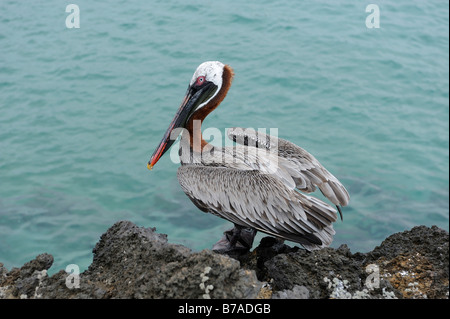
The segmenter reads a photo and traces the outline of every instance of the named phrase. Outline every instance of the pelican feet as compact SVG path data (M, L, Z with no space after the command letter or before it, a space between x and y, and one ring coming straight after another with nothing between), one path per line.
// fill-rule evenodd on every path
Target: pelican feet
M218 253L222 254L226 254L232 256L239 256L249 252L253 244L254 238L257 232L255 229L242 226L235 224L233 228L229 230L225 231L223 237L213 246L212 250Z

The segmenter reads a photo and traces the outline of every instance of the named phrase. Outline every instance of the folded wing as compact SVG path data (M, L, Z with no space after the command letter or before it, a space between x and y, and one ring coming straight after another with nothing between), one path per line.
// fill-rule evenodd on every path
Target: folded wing
M255 170L241 170L234 168L216 166L184 165L178 169L178 179L183 190L196 206L206 212L212 213L236 224L253 228L266 233L302 244L306 249L316 249L326 247L332 242L332 238L335 232L331 224L337 220L336 210L329 205L315 198L300 193L288 187L279 179L269 174L265 174Z
M272 151L278 150L278 156L289 161L293 168L291 175L295 182L297 188L302 191L308 193L315 191L317 186L325 196L336 206L344 206L348 205L349 199L349 194L340 181L334 176L312 155L302 148L286 140L258 132L252 129L238 128L230 128L227 133L228 137L237 143L243 145L252 146L258 148L263 148Z

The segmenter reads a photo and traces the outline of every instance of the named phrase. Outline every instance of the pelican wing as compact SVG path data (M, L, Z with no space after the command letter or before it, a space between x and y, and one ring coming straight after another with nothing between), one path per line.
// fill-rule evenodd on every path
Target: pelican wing
M335 233L332 224L337 218L336 210L329 205L315 198L300 193L286 186L282 181L271 175L262 173L256 170L243 170L220 166L184 165L178 169L178 179L183 190L196 206L205 212L209 212L239 225L253 228L266 233L302 244L306 249L314 249L326 247L332 242L332 237Z
M349 201L349 194L345 188L338 179L334 176L324 167L320 163L314 156L302 148L286 140L261 133L252 129L238 128L230 128L227 133L228 137L237 143L258 148L263 148L271 151L278 150L278 156L287 160L294 166L295 172L291 174L298 189L307 193L313 192L318 187L325 196L335 205L346 206Z

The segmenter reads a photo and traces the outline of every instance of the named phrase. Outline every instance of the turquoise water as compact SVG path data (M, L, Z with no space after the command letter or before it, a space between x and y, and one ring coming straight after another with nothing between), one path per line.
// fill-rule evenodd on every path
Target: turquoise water
M129 220L141 226L152 227L168 235L171 242L184 244L195 250L211 247L231 223L197 210L182 191L176 179L177 167L166 154L150 173L146 164L174 115L195 69L202 61L219 60L232 66L236 74L231 90L222 105L206 119L204 126L224 129L232 126L278 128L279 135L307 149L344 183L351 196L350 205L344 209L344 221L335 223L336 235L332 247L345 243L354 251L369 251L389 234L419 225L436 225L449 230L449 44L448 3L444 1L377 1L380 11L380 29L370 29L365 26L367 1L308 1L299 3L291 1L226 1L107 1L73 1L80 7L80 29L66 29L66 3L54 0L21 2L1 0L0 5L0 260L8 268L20 266L40 253L47 252L55 257L54 272L76 263L84 270L92 260L92 249L103 232L117 220Z

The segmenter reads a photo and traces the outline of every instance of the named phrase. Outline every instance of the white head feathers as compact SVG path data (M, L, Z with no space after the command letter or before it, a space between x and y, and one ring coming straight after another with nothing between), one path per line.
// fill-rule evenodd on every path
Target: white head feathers
M222 85L222 79L224 64L218 61L209 61L201 64L199 66L195 72L190 82L190 86L194 84L199 76L204 76L206 81L212 82L220 89Z
M218 61L210 61L200 64L196 70L190 82L190 87L196 82L199 77L204 77L205 81L214 83L217 87L217 88L213 95L209 99L198 106L197 110L201 108L209 103L209 101L213 99L221 89L223 80L222 78L223 74L224 64Z

